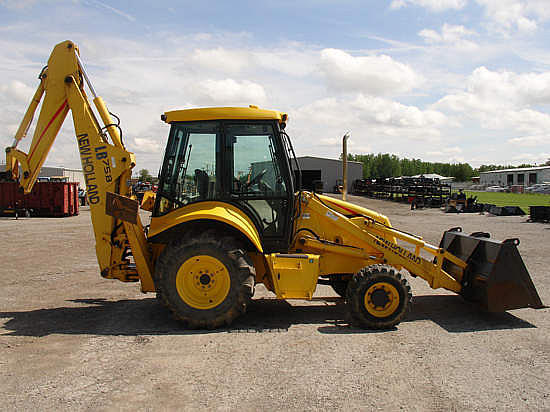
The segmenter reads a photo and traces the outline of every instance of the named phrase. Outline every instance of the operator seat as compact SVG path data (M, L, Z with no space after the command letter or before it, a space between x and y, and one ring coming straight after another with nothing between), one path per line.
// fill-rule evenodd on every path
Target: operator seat
M195 169L195 182L199 195L199 199L203 200L208 198L209 179L208 174L204 171L200 169Z

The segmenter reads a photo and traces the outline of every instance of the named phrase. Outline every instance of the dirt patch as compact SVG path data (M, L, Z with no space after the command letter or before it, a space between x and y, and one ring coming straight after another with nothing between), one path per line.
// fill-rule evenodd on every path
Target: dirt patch
M347 326L346 309L329 287L320 286L317 295L333 298L287 302L276 301L260 286L248 313L227 331L186 331L149 295L140 294L137 284L125 284L102 279L98 272L89 213L85 208L80 216L63 219L0 219L1 260L0 319L0 388L3 409L89 410L94 409L199 409L246 410L275 409L311 410L316 409L495 410L510 409L549 410L550 406L549 372L550 368L550 333L549 310L522 309L502 314L485 314L451 293L430 289L422 279L410 279L414 294L413 310L396 329L384 332L359 330ZM352 201L387 215L395 227L421 236L437 245L444 230L460 225L465 232L488 231L497 239L519 237L522 256L544 303L550 302L550 280L548 276L550 249L550 224L526 223L527 217L496 217L474 214L445 214L435 209L411 210L405 205L350 196Z

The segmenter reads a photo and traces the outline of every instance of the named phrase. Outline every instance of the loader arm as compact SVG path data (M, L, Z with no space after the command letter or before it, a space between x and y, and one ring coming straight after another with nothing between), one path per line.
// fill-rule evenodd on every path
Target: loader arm
M315 253L321 256L321 276L336 273L356 273L359 268L376 264L390 265L398 270L403 268L413 275L424 279L433 289L442 288L460 294L468 300L474 301L491 311L501 311L524 307L539 308L543 306L541 301L516 247L520 243L516 238L501 242L487 239L488 234L469 236L462 234L458 229L445 232L440 246L431 245L419 237L393 228L385 216L345 202L312 193L302 193L299 198L301 213L296 222L294 243L291 250L307 253Z
M30 193L50 150L67 115L71 110L85 180L96 244L96 253L102 276L127 281L141 280L142 291L154 291L151 258L142 224L137 209L137 203L129 198L130 188L128 184L135 162L134 154L127 151L123 145L120 127L114 123L101 97L97 96L84 70L76 45L69 40L56 45L49 58L48 64L39 75L40 83L17 131L12 145L6 149L6 177L18 181L25 194ZM43 102L28 153L19 150L17 146L27 133L40 102ZM93 102L104 126L97 119L84 89L85 81L94 97Z
M392 228L387 217L368 211L355 211L344 206L342 202L314 194L302 193L303 212L297 223L297 234L295 248L308 252L325 254L327 261L336 261L341 267L355 264L359 268L375 264L387 264L399 269L404 268L411 273L425 279L433 289L442 287L457 293L461 291L461 276L460 272L455 278L442 269L444 259L450 260L458 267L464 269L468 264L442 249L429 244L418 237ZM430 261L421 256L421 250L437 258ZM339 269L343 273L356 273L357 267L352 267L347 270ZM348 208L349 217L338 212ZM339 234L331 240L329 233ZM317 233L318 238L310 233ZM304 213L308 219L303 219ZM400 246L406 243L408 247ZM339 260L338 255L344 256Z

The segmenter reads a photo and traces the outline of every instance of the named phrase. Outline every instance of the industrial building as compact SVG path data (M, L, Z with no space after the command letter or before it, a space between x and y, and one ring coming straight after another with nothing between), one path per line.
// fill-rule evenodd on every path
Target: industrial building
M494 185L503 186L521 185L526 186L548 182L550 182L550 166L537 166L539 167L522 168L499 170L483 172L480 173L480 185L490 186Z
M85 181L83 171L79 169L73 169L62 167L55 167L45 166L41 168L38 178L49 177L67 177L69 182L78 182L81 188L85 188ZM6 166L5 163L0 163L0 170L4 171Z
M85 181L83 171L79 169L72 169L61 167L42 167L38 177L68 177L68 182L78 182L81 188L85 188Z
M342 176L342 171L343 165L341 160L323 158L308 156L297 157L298 163L302 173L302 188L308 190L312 190L314 181L319 180L323 182L323 190L326 192L332 192L334 188L337 184L341 184ZM353 161L347 161L347 184L348 192L351 192L352 184L354 180L363 178L363 167L362 163Z

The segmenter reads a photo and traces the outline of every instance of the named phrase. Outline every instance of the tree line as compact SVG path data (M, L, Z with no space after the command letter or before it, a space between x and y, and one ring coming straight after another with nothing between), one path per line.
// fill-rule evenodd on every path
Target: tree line
M360 162L363 164L363 178L385 178L405 176L410 176L433 173L448 177L452 177L459 182L468 181L475 176L479 176L480 172L515 168L534 167L537 165L525 164L518 166L488 165L482 165L477 168L473 168L469 163L455 163L427 162L420 159L414 159L400 158L396 155L385 153L386 154L379 153L377 154L348 154L348 160ZM550 166L550 159L544 164Z

